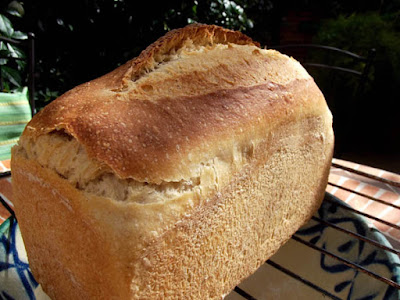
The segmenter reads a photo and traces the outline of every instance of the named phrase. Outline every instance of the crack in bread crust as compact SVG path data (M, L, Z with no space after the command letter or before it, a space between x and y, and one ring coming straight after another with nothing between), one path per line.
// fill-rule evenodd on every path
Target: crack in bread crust
M227 162L220 161L216 158L200 165L198 176L176 182L164 182L157 184L136 181L129 178L125 179L119 178L106 166L93 159L89 158L84 148L79 144L77 140L63 132L56 131L49 134L40 136L35 140L22 138L19 143L19 147L15 149L15 153L29 160L38 162L41 167L51 170L66 180L73 186L81 191L101 197L105 197L118 201L127 201L145 204L159 202L164 202L181 197L185 197L189 199L197 199L208 194L217 192L220 188L219 184L225 183L231 177L221 178L231 171ZM240 150L235 150L235 160L243 164L248 162L252 156L252 149L241 152Z
M275 51L261 49L245 35L215 26L194 25L169 33L150 46L139 56L106 75L72 89L47 106L32 119L12 153L13 193L16 212L34 276L38 278L44 289L53 299L165 299L219 299L277 250L315 211L322 200L327 181L333 149L332 116L318 87L298 62Z
M122 84L126 86L129 81L136 81L144 75L154 69L154 67L158 62L162 62L167 57L173 55L183 49L196 49L202 47L212 46L218 44L224 44L233 43L239 45L254 45L259 46L259 44L240 32L224 29L218 26L198 24L194 24L186 27L184 29L172 30L152 44L141 53L138 58L128 63L130 67L123 77Z
M187 181L199 176L199 166L218 156L222 148L234 150L236 141L240 144L237 148L247 148L242 142L255 133L255 139L260 139L256 127L273 128L280 115L288 120L295 117L295 113L314 105L323 110L324 99L312 80L299 63L275 51L261 49L247 37L239 33L212 26L195 25L168 34L147 49L137 58L104 76L75 88L51 103L30 122L23 135L35 139L39 136L62 130L77 140L83 147L89 156L107 167L120 178L130 178L140 182L154 183ZM176 60L169 60L161 55L167 55L172 48L180 57ZM151 73L154 62L165 59L169 61ZM145 77L139 76L134 83L131 76L145 69L149 71ZM188 40L196 46L190 51L180 47L187 47ZM126 88L116 93L121 84ZM233 156L224 152L223 156ZM286 72L277 72L282 68Z

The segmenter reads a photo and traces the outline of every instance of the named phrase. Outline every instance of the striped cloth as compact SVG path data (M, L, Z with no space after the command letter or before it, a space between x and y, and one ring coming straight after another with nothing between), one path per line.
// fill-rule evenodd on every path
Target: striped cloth
M12 196L11 175L6 177L0 178L0 195L6 202L10 207L13 207L11 200ZM0 203L0 226L10 215L6 208ZM5 172L10 171L10 160L3 160L5 161L0 161L0 174Z
M18 140L27 123L31 118L31 112L28 97L28 90L25 86L20 92L6 93L0 93L0 160L10 159L10 152L11 148Z

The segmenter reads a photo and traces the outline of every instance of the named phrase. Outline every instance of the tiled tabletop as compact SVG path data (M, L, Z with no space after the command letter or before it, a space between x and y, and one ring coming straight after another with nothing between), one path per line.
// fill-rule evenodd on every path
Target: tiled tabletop
M377 220L367 218L368 222L372 224L376 227L388 238L390 242L400 243L400 175L383 170L338 159L333 159L333 165L330 172L329 183L326 190L358 211L379 219ZM361 175L354 172L366 173ZM386 221L386 224L378 220Z

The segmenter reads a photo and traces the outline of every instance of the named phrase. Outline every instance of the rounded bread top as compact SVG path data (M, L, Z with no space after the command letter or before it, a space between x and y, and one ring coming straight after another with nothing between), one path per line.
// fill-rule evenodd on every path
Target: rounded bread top
M120 178L131 178L137 181L150 183L177 182L197 176L202 166L217 158L229 163L235 161L235 151L246 148L249 144L266 137L273 127L298 118L302 115L324 115L327 110L324 98L312 79L297 61L272 50L261 49L258 44L242 33L211 25L196 24L169 32L147 48L138 56L106 75L72 89L48 105L32 119L24 131L23 138L33 139L55 131L60 131L73 137L83 146L89 157L107 166Z

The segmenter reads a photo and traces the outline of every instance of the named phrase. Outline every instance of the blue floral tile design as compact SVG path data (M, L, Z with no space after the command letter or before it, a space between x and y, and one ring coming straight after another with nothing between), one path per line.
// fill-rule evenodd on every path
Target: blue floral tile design
M392 253L364 241L341 232L317 221L311 220L296 233L297 237L304 239L317 246L358 265L376 274L389 279L400 284L400 262L399 257ZM335 259L331 258L324 254L318 253L320 272L324 272L324 280L323 284L327 290L343 299L400 299L400 291L394 287L382 282ZM323 220L375 241L384 246L392 247L382 234L362 217L348 211L337 204L340 200L329 194L326 194L324 202L316 214L316 216Z
M27 299L31 300L36 299L35 296L34 291L38 286L30 270L22 239L17 222L13 218L9 218L4 222L0 228L0 299L11 299L20 300Z

